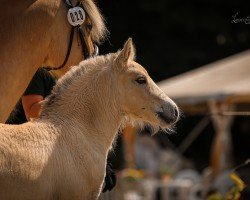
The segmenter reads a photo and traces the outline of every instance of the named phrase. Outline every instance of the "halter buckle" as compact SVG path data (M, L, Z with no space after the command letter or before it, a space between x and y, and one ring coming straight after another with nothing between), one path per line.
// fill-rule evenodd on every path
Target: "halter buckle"
M76 26L80 25L79 26L83 24L85 20L85 11L83 10L84 9L78 6L72 8L71 7L68 11L67 17L69 22L72 26Z

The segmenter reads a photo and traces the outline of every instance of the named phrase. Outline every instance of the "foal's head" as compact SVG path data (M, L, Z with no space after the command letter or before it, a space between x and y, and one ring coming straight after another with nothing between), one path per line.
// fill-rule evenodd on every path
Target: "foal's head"
M156 127L167 128L178 120L179 115L179 111L176 105L154 82L150 77L145 69L139 64L134 61L135 55L135 51L131 38L125 44L123 49L117 53L117 57L114 61L113 68L117 83L118 96L121 108L121 111L133 121L140 121L148 123Z

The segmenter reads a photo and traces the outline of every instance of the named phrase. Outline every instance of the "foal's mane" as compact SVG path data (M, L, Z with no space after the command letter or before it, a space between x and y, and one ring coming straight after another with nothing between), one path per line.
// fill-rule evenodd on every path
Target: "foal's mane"
M94 0L85 0L83 1L82 1L84 9L85 9L92 23L92 27L91 36L94 41L98 43L99 43L107 36L108 32L106 27L105 24L103 16L102 16L100 11L94 2Z
M90 76L97 77L99 72L100 73L105 70L106 68L112 64L111 62L113 61L117 54L113 53L103 56L99 56L88 59L81 62L80 62L78 66L73 66L63 77L58 80L51 93L45 100L43 105L43 109L41 110L45 110L49 107L60 98L61 94L66 90L68 89L71 84L75 81L80 78L83 79L88 75L93 74Z

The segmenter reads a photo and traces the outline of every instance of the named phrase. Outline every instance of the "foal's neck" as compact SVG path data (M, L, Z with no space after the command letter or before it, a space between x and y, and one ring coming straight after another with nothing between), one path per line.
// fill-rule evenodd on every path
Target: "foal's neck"
M77 134L81 133L83 136L85 138L94 145L97 145L101 147L103 152L104 151L107 153L111 146L117 132L120 124L122 120L122 116L119 112L119 109L117 105L116 98L117 96L112 88L113 84L111 78L107 78L107 72L101 72L104 74L97 74L91 81L87 79L87 80L80 81L72 87L68 88L64 95L63 93L61 98L59 98L57 103L51 109L47 118L51 118L54 122L62 127L60 130L65 137L74 137L74 130ZM69 130L72 134L66 134ZM98 76L98 79L95 77Z

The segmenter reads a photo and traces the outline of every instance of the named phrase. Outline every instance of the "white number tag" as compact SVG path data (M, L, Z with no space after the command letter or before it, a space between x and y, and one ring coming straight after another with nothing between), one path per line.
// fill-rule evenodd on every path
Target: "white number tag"
M84 23L85 19L85 14L84 10L80 7L73 7L75 8L70 8L68 11L67 17L69 22L72 26L82 25Z

